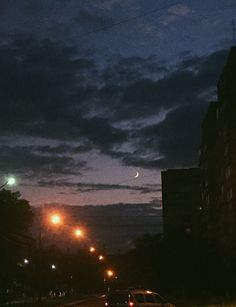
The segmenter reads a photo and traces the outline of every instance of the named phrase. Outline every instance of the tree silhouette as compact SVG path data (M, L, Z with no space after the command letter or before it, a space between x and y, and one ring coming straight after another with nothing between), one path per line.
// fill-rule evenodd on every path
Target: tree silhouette
M1 297L5 295L12 287L16 282L19 264L23 261L23 257L27 255L28 250L33 241L28 235L28 230L33 217L28 200L20 199L21 195L19 192L13 192L4 189L0 191L0 247L1 251L0 258L0 283Z

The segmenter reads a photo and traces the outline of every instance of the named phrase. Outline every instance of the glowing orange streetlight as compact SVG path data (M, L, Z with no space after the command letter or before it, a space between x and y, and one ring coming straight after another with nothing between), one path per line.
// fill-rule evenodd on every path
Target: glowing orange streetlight
M115 277L116 279L117 277L115 275L114 271L110 269L109 269L105 271L104 276L104 287L108 289L105 290L108 292L110 291L111 284L113 283Z
M60 225L62 223L62 219L60 215L55 213L56 214L52 214L50 218L51 223L54 225Z
M104 260L104 256L103 255L99 255L98 258L101 262L102 261Z
M97 250L95 248L91 246L89 250L92 254L93 253Z
M114 276L114 271L113 271L109 269L109 270L106 271L107 276L110 278Z
M75 230L74 228L74 235L78 238L84 237L83 236L83 232L80 228L76 228Z

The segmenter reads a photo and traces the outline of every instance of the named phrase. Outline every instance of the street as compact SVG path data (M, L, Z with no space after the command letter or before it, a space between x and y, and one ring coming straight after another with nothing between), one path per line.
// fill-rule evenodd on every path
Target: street
M67 304L59 305L56 307L78 307L76 306L83 307L104 307L105 305L105 295L94 298L85 299L72 302Z

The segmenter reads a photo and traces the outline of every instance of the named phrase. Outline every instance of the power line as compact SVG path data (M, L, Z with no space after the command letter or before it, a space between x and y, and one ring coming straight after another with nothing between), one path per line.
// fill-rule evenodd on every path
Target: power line
M160 11L164 10L170 7L170 5L164 5L166 6L159 7L155 9L147 11L142 14L137 15L129 17L129 18L113 23L111 25L98 28L88 32L84 33L83 32L83 36L85 36L93 34L99 32L107 31L113 28L130 22L136 19L138 19L149 15L157 12ZM180 2L179 1L172 4L171 5L171 6L176 5Z
M83 35L81 36L88 36L95 33L101 32L108 31L113 28L118 26L132 22L132 21L155 13L158 12L162 11L171 7L179 4L179 1L178 1L171 4L160 7L158 7L152 10L149 10L145 12L144 13L129 17L129 18L118 21L113 23L108 26L101 27L81 34ZM215 12L233 8L235 8L236 9L235 5L230 5L232 6L226 6L218 9L212 10L211 9L211 13L207 14L204 14L204 15L195 11L194 12L194 13L199 15L206 19Z

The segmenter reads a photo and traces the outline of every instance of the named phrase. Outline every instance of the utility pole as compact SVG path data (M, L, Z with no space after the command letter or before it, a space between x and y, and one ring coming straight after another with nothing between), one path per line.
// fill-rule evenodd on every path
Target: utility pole
M37 290L38 302L41 303L42 301L42 233L41 224L40 227L38 238L38 257L36 265L37 267L36 273L37 283Z

